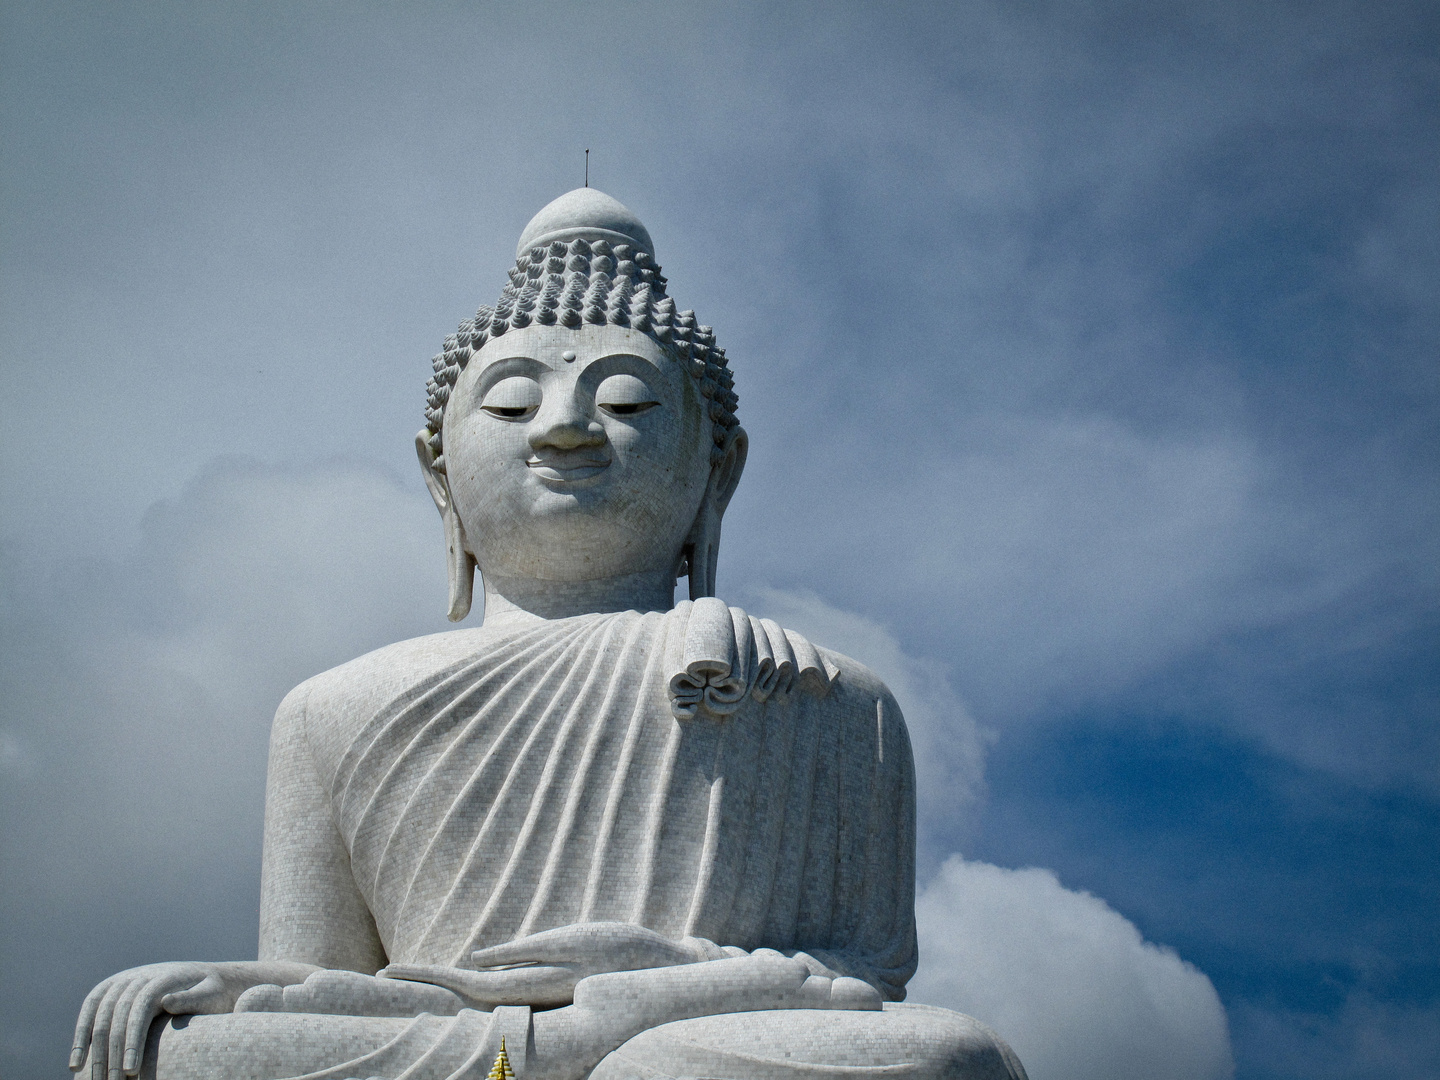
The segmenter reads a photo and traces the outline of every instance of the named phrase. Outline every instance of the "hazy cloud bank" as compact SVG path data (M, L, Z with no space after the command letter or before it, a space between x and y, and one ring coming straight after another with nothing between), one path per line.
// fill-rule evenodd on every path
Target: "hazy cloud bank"
M302 679L373 647L443 626L444 571L437 523L422 490L404 488L374 466L333 464L291 470L231 459L210 465L173 499L148 510L135 549L82 563L10 548L0 626L0 809L6 840L0 851L0 921L6 928L0 988L0 1050L7 1075L45 1077L60 1068L78 1004L89 985L117 969L162 959L254 956L266 753L270 718L283 693ZM18 971L44 972L44 978L13 978Z

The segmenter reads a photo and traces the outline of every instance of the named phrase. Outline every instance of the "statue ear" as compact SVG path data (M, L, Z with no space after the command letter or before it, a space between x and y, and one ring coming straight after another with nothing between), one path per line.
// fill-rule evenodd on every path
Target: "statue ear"
M713 497L719 513L723 515L739 483L748 456L748 435L743 428L737 426L730 431L722 450L723 456L720 462L712 468L711 483L715 493Z
M453 623L462 620L469 612L472 604L476 561L468 548L462 524L454 508L446 475L435 467L438 456L429 444L430 432L422 428L416 437L416 448L426 485L442 518L446 540L449 586L448 617Z
M715 585L722 517L738 485L748 453L748 434L738 426L730 430L721 449L721 460L712 467L705 495L683 552L688 569L690 598L694 600L715 595Z

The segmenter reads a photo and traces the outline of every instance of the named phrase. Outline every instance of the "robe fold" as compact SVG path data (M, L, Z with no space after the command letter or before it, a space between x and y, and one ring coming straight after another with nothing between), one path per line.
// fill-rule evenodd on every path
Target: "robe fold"
M864 979L894 1001L915 969L913 764L902 718L884 686L857 664L815 647L801 636L710 599L661 612L608 613L469 632L468 645L417 677L387 674L384 694L362 709L305 709L306 743L359 890L391 962L468 966L470 951L569 924L612 920L642 925L670 938L693 936L725 946L805 951L835 972ZM383 666L385 651L359 661Z

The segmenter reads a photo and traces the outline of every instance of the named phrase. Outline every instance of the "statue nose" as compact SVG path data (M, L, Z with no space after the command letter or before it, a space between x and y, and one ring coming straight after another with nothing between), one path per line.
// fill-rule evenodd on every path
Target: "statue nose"
M590 415L579 407L579 402L573 399L556 405L552 410L542 409L530 441L532 448L538 451L543 448L564 451L570 451L586 447L603 445L606 440L604 428Z

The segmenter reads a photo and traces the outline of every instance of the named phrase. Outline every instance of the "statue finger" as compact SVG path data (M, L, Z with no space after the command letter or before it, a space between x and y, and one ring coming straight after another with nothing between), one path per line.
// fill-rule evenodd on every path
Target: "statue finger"
M107 1080L108 1051L114 1004L129 981L128 979L114 978L110 982L97 1010L90 1040L91 1080Z
M486 968L525 963L574 963L589 959L600 959L637 949L674 948L674 942L643 926L637 926L633 923L578 923L571 926L559 926L483 949L476 949L471 954L471 962Z
M480 969L497 970L550 965L583 970L584 974L685 964L711 958L701 949L689 943L666 938L647 929L626 924L596 924L592 926L566 928L563 936L550 932L475 951L471 954L471 963Z
M391 964L377 972L376 977L382 979L397 979L410 981L429 982L439 985L446 985L442 980L448 975L462 970L443 966L403 964Z
M249 988L240 995L233 1008L235 1013L252 1012L284 1012L283 987L277 984L262 984Z
M639 950L676 950L676 943L645 927L618 921L567 925L474 951L471 955L472 962L484 967L524 964L564 964Z
M83 1063L91 1042L91 1034L100 1004L114 979L112 977L96 985L87 995L82 1005L76 1026L69 1066L72 1071L78 1070Z
M883 1009L883 1000L877 990L867 982L851 977L839 977L834 980L830 989L829 1008L836 1009L862 1011L878 1011Z
M284 987L281 994L284 1012L341 1013L349 1011L358 1015L363 1014L368 991L376 980L360 973L343 970L322 970L309 975L303 982Z
M566 1004L571 998L577 975L571 967L540 965L500 971L469 971L462 969L413 965L392 965L383 971L381 977L432 983L471 1001L488 1005L531 1005Z
M734 955L745 955L742 949L729 952L708 939L688 936L675 943L676 953L684 957L680 962L699 962L727 958Z
M583 973L568 965L534 965L501 971L469 973L476 980L486 979L490 987L478 998L492 1005L526 1005L536 1007L552 1007L570 1004L573 1000L574 988Z
M439 1015L454 1015L467 1006L465 998L442 986L426 981L389 980L348 972L329 971L312 974L304 983L284 988L280 996L280 1011L375 1016L413 1016L423 1012Z
M160 999L161 1008L174 1015L187 1015L203 1012L209 1000L220 987L218 979L211 975L207 975L181 989L166 993Z
M152 980L145 984L130 1006L124 1041L122 1068L127 1075L135 1075L138 1071L151 1024L161 1010L160 1000L166 995L166 984L159 980Z
M447 966L392 964L378 973L378 978L431 984L480 1000L485 1000L484 995L504 985L508 973L486 972L473 972Z
M573 934L558 935L552 930L544 933L473 951L471 955L472 962L481 967L495 967L525 964L553 963L569 959L573 959L582 940L581 935Z
M124 1070L125 1047L131 1009L147 980L136 977L129 982L116 1000L112 1012L112 1017L107 1050L109 1078L117 1078Z

